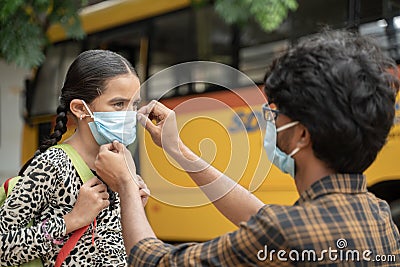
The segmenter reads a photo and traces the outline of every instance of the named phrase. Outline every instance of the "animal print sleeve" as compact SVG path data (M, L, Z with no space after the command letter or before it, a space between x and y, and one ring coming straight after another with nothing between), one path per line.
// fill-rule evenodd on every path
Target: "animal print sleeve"
M62 217L57 217L49 218L45 226L42 230L42 222L34 222L33 227L27 227L28 223L47 205L51 199L55 187L59 182L57 175L57 169L46 156L42 154L36 157L32 162L18 182L6 200L3 206L0 207L0 266L6 266L17 265L44 255L53 249L53 242L44 236L46 231L52 238L60 238L64 236L66 231L65 223Z

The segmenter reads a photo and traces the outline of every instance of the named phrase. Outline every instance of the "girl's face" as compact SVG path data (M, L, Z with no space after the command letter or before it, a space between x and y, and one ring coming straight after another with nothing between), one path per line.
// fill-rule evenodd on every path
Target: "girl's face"
M125 111L137 111L137 106L141 100L140 97L140 83L138 77L133 74L127 74L118 76L112 79L107 82L105 88L99 97L95 98L90 105L91 112Z

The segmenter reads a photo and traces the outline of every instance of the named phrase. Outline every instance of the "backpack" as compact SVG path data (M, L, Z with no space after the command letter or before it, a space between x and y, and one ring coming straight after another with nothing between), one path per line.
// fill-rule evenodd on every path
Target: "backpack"
M95 175L92 172L77 152L71 145L67 144L57 144L48 149L59 148L63 150L68 156L71 160L80 177L83 182L87 181ZM57 257L55 265L57 267L61 266L62 263L69 254L79 240L82 235L86 232L90 225L87 225L75 231L65 244L64 244ZM0 206L3 204L7 197L19 180L20 176L16 176L14 177L8 178L0 188ZM31 261L18 266L27 267L39 267L44 266L40 258ZM33 219L27 226L29 227L33 225Z

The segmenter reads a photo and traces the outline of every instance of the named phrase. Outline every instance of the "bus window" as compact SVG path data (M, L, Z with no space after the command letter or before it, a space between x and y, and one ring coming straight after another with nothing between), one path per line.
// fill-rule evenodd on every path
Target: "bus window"
M240 50L240 62L239 69L247 75L254 81L258 83L262 83L267 68L278 55L284 51L289 47L289 42L290 41L286 40L279 41L247 47Z
M360 34L363 35L367 35L375 38L375 39L379 44L384 51L386 51L389 49L389 45L388 40L386 33L386 28L388 25L386 20L382 19L379 19L381 20L365 23L360 25L359 30Z
M278 29L268 34L265 33L255 21L251 21L248 25L240 28L239 70L247 75L254 81L257 83L263 83L263 79L267 68L270 64L280 53L288 48L290 44L290 30L291 20L289 17Z
M348 15L348 0L327 0L323 1L317 0L299 0L298 3L299 5L297 10L292 15L292 37L298 37L317 32L324 26L328 25L332 28L340 28L345 27Z
M361 23L368 22L374 20L378 20L383 17L381 17L383 12L382 7L383 9L383 1L360 0L360 8L359 6L360 12L360 21Z
M232 28L224 23L215 13L212 6L208 6L200 9L186 9L162 16L154 18L150 41L150 45L149 72L150 76L160 71L179 63L196 60L201 60L212 61L232 65L233 63L233 32ZM187 84L174 88L174 84L180 84L180 73L172 74L168 77L149 82L148 99L156 99L194 93L200 93L210 88L208 84Z
M147 22L137 22L139 23L129 24L115 29L93 34L88 37L85 43L85 50L94 49L107 49L119 53L130 61L133 65L138 73L140 80L144 81L147 76L147 62L149 26Z

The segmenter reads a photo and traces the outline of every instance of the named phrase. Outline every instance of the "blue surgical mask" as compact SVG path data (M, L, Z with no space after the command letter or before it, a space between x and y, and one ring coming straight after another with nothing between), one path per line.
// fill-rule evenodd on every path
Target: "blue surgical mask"
M294 179L295 175L295 162L292 156L298 152L301 148L295 148L289 155L280 150L277 146L276 137L278 132L282 131L294 126L299 123L298 121L292 122L282 126L277 129L273 121L267 121L266 127L266 131L264 141L264 147L266 151L268 159L277 167L283 172L290 174Z
M103 112L94 112L92 113L86 103L82 99L82 102L85 106L89 113L91 118L93 118L94 122L89 122L88 124L93 136L98 144L101 145L111 143L115 140L127 146L131 144L135 141L136 137L136 119L137 111L125 111Z

